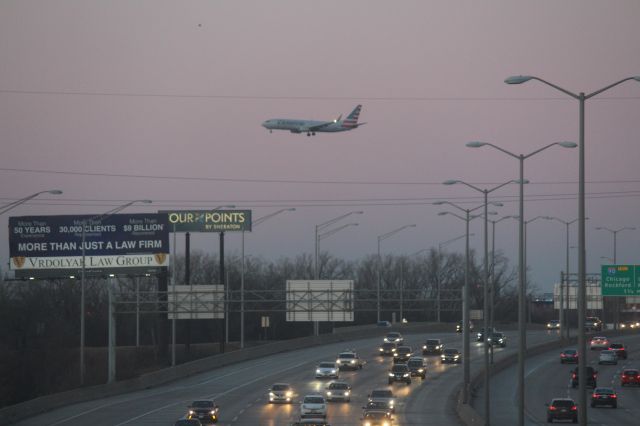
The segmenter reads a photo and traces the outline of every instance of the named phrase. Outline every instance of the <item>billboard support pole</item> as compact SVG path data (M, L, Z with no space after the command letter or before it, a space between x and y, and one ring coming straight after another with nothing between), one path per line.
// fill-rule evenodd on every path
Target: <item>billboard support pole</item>
M114 293L114 276L112 273L109 277L107 285L108 289L108 372L107 383L111 383L115 382L116 376L116 351L115 349L116 339L115 335L116 331L115 319L114 298L113 291Z
M176 281L176 271L177 267L176 262L176 228L174 222L173 227L173 252L172 273L172 279L171 277L174 298L173 305L172 330L172 339L171 362L171 366L175 368L176 362L176 310L177 304Z
M185 285L191 286L190 274L190 232L186 232L185 235ZM185 353L187 356L190 354L191 332L191 321L187 319L186 322L185 349ZM190 288L190 292L193 292L192 286ZM193 310L192 305L189 309Z
M224 251L224 237L225 233L223 231L219 233L219 257L220 255L219 264L219 279L224 291L224 286L226 286L225 279ZM224 321L220 321L220 333L221 337L220 342L220 352L224 354L225 350Z

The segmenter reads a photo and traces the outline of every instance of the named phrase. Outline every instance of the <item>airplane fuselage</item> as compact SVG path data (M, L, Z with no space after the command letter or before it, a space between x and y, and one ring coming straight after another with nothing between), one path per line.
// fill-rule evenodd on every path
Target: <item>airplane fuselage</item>
M335 122L328 124L323 121L288 119L271 119L266 121L261 125L270 130L287 130L294 133L301 133L310 131L315 132L338 132L351 130L356 127L344 127L341 122ZM322 126L321 129L317 127Z

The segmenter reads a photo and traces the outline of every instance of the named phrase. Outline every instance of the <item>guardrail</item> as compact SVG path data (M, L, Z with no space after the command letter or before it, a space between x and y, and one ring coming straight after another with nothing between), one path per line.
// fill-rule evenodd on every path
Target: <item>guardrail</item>
M148 373L135 378L108 384L79 388L64 392L44 396L0 409L0 424L9 424L25 418L25 412L30 417L56 409L64 406L155 387L196 374L218 368L271 355L310 347L350 341L379 336L390 331L399 331L409 334L425 332L441 332L450 331L456 326L450 323L412 323L410 324L397 324L390 327L381 327L372 325L336 328L332 334L323 334L319 336L311 336L270 343L216 355Z

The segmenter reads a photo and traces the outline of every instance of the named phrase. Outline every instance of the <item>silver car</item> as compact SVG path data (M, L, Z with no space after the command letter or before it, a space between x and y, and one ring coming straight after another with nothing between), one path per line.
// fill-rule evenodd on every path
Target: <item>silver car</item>
M321 362L316 368L315 373L315 377L319 379L322 378L330 378L339 379L339 369L335 362Z
M604 350L600 352L599 359L599 364L613 364L617 365L618 362L616 352L612 350Z
M347 382L342 382L334 381L327 386L325 391L326 395L326 400L330 402L333 401L337 401L350 402L351 394L351 387Z

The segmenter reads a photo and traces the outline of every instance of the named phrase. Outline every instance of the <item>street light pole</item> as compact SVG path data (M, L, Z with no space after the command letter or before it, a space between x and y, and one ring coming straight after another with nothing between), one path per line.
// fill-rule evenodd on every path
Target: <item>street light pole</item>
M586 315L586 239L585 178L585 101L622 83L631 80L640 81L640 76L625 78L587 95L583 92L577 94L544 80L534 76L521 76L510 76L505 80L505 84L521 84L532 80L536 80L570 96L579 101L579 201L578 216L579 220L578 287L578 325L579 329L578 342L578 353L586 354L586 336L584 328L584 323ZM586 369L586 357L580 356L579 361L579 399L578 404L580 426L586 426L587 418ZM520 425L524 423L524 413L522 413Z
M473 141L466 144L467 147L476 148L487 146L492 147L518 160L519 162L519 233L519 264L518 319L519 342L518 351L518 387L517 391L518 399L518 426L524 426L524 406L525 398L524 367L526 346L525 345L526 334L525 313L526 302L525 283L524 244L524 160L549 148L556 145L566 148L573 148L577 146L574 142L558 142L547 145L526 155L512 153L500 147L490 143Z
M2 206L0 206L0 215L4 214L13 209L42 194L46 194L59 195L64 192L60 190L45 190L47 191L42 191L32 194L28 196L9 203Z
M245 232L243 229L241 237L241 275L240 302L240 348L243 349L245 345ZM289 208L285 209L281 209L275 212L266 215L252 221L252 229L266 220L281 213L289 211L295 211L295 208Z
M319 241L318 239L319 231L353 214L363 214L363 211L352 211L327 221L315 226L315 233L314 244L315 248L314 265L314 279L317 280L319 279L319 268L318 264L319 248Z
M416 227L416 224L412 224L410 225L406 225L389 232L381 235L377 237L377 301L377 322L381 321L381 300L380 296L381 286L381 257L380 246L382 241L390 237L407 228L412 227Z

